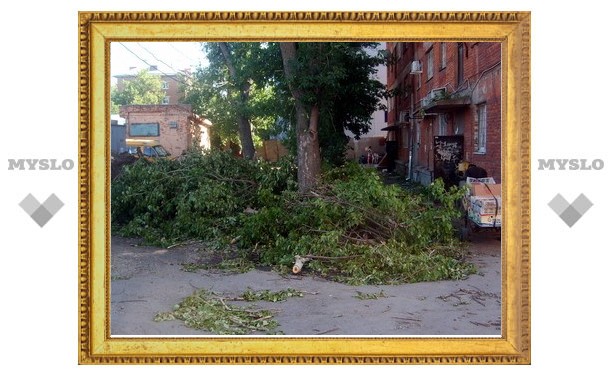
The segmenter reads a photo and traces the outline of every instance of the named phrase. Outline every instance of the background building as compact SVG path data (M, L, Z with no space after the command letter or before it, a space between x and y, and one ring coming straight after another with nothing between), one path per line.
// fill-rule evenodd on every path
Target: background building
M165 96L161 103L164 105L175 105L183 103L184 96L185 92L181 89L181 85L187 76L189 78L189 71L188 69L178 72L163 72L158 69L158 66L149 66L148 73L159 76L162 82L162 88L165 92ZM140 70L135 67L131 67L128 73L116 75L113 77L118 81L116 82L118 91L122 91L124 88L126 83L134 79Z
M349 147L347 153L347 158L353 160L359 160L362 155L364 155L367 148L370 146L373 152L383 156L385 152L385 140L387 132L383 129L387 126L386 119L386 112L383 110L377 110L372 115L371 127L368 133L361 135L359 139L355 139L354 134L346 129L345 134L350 138L348 143ZM387 69L386 65L382 64L376 67L375 79L385 85L387 82ZM384 43L379 43L377 47L366 49L367 53L374 56L378 54L379 50L384 50L386 47Z
M427 184L439 176L450 182L455 180L454 174L459 161L466 161L484 168L497 182L501 182L501 44L485 42L423 42L415 43L387 42L387 50L392 59L387 76L387 88L394 93L388 104L388 140L396 141L397 149L394 159L394 168L412 180Z
M193 146L200 146L204 148L210 148L210 137L209 132L210 122L195 115L189 105L128 105L121 107L121 117L125 119L125 133L127 139L145 139L154 140L157 144L161 144L172 156L179 156L189 148Z

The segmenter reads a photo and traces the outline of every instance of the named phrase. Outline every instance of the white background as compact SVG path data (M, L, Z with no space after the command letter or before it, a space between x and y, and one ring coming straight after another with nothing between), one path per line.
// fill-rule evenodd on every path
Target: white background
M182 374L301 375L330 374L424 374L454 376L514 376L535 377L558 373L574 375L606 369L607 347L611 334L609 325L611 249L609 243L609 166L612 162L607 144L611 125L609 116L611 77L608 73L609 14L601 1L586 0L576 3L547 2L543 5L534 5L535 1L505 1L498 6L491 1L413 1L353 1L348 5L341 1L313 0L298 6L288 1L237 2L130 0L32 2L20 0L5 8L0 29L2 56L0 60L2 127L0 142L0 210L0 260L2 371L24 375L57 373L61 376L120 377L131 375L155 377ZM73 159L78 165L78 20L77 11L150 10L254 10L486 10L532 11L532 188L532 306L532 366L357 366L272 367L130 366L78 366L77 250L78 188L77 171L8 171L7 164L9 158L40 158ZM595 205L574 227L568 228L546 204L559 192L571 201L580 193L586 194ZM42 201L51 193L56 193L66 204L44 229L35 224L17 204L29 193ZM606 166L602 171L536 171L539 158L580 158L605 160Z

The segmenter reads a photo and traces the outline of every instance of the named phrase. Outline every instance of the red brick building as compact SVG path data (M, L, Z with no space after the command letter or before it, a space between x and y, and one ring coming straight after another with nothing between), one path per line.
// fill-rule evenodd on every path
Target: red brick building
M160 144L173 156L179 156L192 145L210 148L209 123L193 113L190 105L128 105L121 107L121 117L125 119L126 139L142 139L153 140L156 144Z
M185 76L178 73L166 73L158 70L157 66L150 66L148 73L159 76L162 83L162 88L165 93L164 99L162 101L162 105L174 105L181 104L184 97L184 92L180 88L182 81L184 81ZM129 72L131 73L117 75L113 76L117 79L117 88L120 92L124 89L125 83L131 81L137 76L138 72ZM183 74L188 74L188 71L184 71Z
M394 94L388 101L388 149L391 165L412 180L427 184L437 177L448 178L453 175L459 161L466 161L484 168L497 182L501 181L501 44L485 42L427 42L411 43L394 42L387 44L387 50L393 59L388 69L387 86Z

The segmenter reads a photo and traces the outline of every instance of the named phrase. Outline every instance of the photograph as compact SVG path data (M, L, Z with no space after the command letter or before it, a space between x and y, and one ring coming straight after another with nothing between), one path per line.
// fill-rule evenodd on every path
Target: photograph
M526 364L530 363L529 100L529 12L150 12L127 13L81 12L80 17L80 338L79 363L475 363Z

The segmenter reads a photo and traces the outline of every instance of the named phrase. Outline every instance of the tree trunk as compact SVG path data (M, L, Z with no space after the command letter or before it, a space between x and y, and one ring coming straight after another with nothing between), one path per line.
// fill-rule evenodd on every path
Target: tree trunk
M321 159L318 136L318 126L320 111L318 104L314 104L310 110L310 116L303 101L303 97L301 91L291 82L296 74L295 70L293 65L297 57L297 45L294 41L285 43L280 43L280 47L283 60L284 69L291 93L295 100L296 120L297 148L298 172L298 189L300 193L305 193L315 186L320 175L321 171Z
M239 79L238 74L232 60L230 49L227 42L220 42L219 46L232 80L239 88L240 92L239 109L244 109L248 104L250 92L250 84L248 81L243 83L238 83ZM255 151L250 122L247 116L241 112L237 116L240 140L242 147L242 154L243 158L250 159L254 158Z
M249 159L253 159L255 154L255 150L252 135L251 125L249 119L243 114L239 114L238 118L239 132L240 139L242 147L242 154L243 158ZM250 96L250 85L248 83L242 86L240 97L241 105L240 103L240 108L244 108L247 106Z

